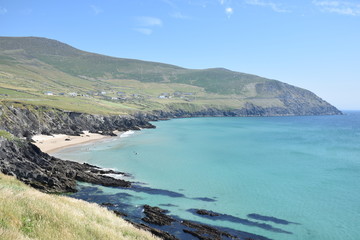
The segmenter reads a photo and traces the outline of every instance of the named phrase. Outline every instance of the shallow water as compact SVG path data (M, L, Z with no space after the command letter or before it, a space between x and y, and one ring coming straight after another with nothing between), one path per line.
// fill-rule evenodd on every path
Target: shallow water
M136 191L102 187L96 187L103 192L89 193L88 184L81 184L84 188L73 196L91 201L100 201L96 196L101 196L101 202L118 202L126 203L118 207L122 210L134 215L141 214L141 205L146 204L161 207L182 218L253 233L273 239L324 240L339 239L356 240L360 238L360 112L347 112L342 116L291 117L245 118L193 118L154 122L158 129L146 129L97 143L69 148L55 154L59 158L81 161L107 168L112 168L133 174L133 181L145 183L148 189ZM195 208L208 209L225 215L217 221L194 215L189 209Z

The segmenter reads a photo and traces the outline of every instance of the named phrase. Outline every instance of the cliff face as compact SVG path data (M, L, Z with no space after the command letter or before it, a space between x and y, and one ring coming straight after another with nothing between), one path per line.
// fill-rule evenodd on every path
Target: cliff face
M111 116L94 115L74 112L70 112L52 108L26 106L22 105L19 107L0 105L0 128L5 130L16 136L29 138L36 134L43 134L47 135L54 134L60 134L78 135L86 130L95 133L100 133L106 135L112 135L112 131L119 130L119 131L134 130L138 130L141 128L153 128L155 127L143 118L138 118L130 116L111 115Z
M283 106L275 108L269 109L259 107L253 105L255 109L257 109L261 112L266 112L270 115L338 115L343 113L333 106L310 91L303 89L281 82L274 80L266 82L256 84L256 91L258 95L266 99L278 99L282 102Z
M76 192L76 181L82 181L107 186L130 187L131 183L126 181L108 177L102 174L111 173L123 174L119 172L109 171L104 171L94 166L87 164L82 164L75 162L61 160L44 153L34 145L25 140L20 140L10 141L4 138L0 137L0 171L4 173L4 174L16 176L18 179L31 186L46 192Z

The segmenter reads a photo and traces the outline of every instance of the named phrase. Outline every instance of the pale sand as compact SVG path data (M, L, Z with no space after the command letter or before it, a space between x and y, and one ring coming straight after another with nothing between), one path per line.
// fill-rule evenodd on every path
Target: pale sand
M92 133L90 133L86 131L83 132L85 133L78 136L73 136L61 134L56 134L51 136L45 135L35 135L32 139L36 142L33 144L40 148L43 152L48 153L53 153L62 149L73 146L88 143L95 141L101 140L106 138L110 138L109 136L105 136L100 134ZM119 134L117 133L115 132L115 134Z

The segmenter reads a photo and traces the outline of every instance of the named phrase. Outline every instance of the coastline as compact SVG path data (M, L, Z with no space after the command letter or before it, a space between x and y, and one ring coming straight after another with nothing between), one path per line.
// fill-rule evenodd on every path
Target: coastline
M80 136L75 136L63 134L45 135L36 135L31 138L34 142L33 144L37 146L41 151L49 154L54 153L61 150L66 148L89 143L95 142L106 139L111 138L111 136L107 136L96 133L89 133L88 131L84 131ZM114 134L119 135L123 133L115 130Z

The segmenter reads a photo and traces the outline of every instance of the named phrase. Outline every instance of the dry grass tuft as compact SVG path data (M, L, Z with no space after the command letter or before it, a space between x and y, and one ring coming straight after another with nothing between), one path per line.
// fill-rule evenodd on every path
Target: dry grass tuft
M4 240L47 239L71 240L80 239L156 239L150 233L136 229L133 226L106 209L97 205L63 196L49 195L38 191L29 187L12 177L7 176L0 173L0 239Z

